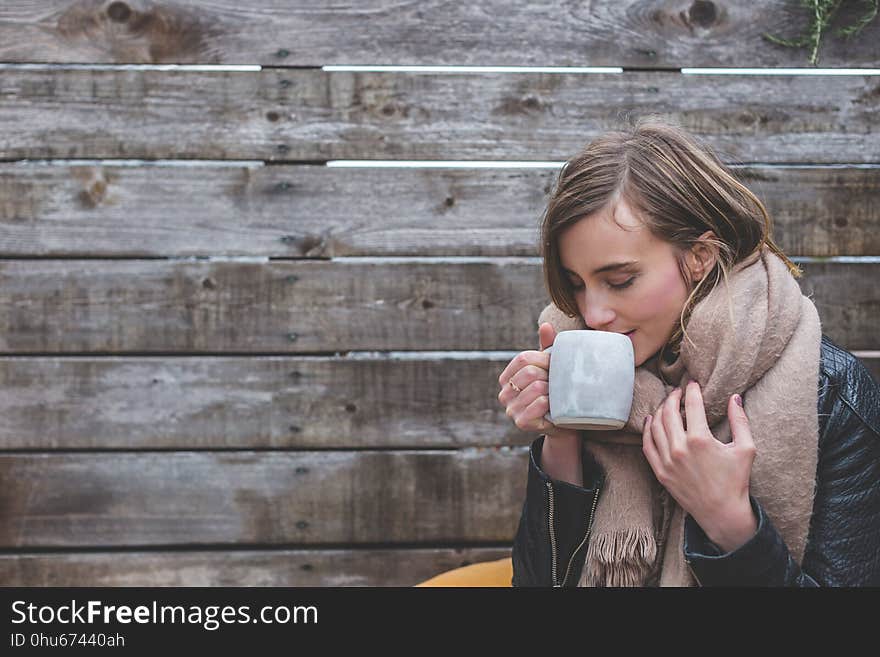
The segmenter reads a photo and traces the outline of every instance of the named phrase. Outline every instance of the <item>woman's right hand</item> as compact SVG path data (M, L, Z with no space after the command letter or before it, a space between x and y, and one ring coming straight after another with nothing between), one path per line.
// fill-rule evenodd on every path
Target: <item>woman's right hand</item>
M543 323L539 328L539 341L542 351L530 350L520 352L508 364L499 377L500 392L498 396L499 403L506 408L507 415L512 418L516 426L523 431L540 433L549 437L578 436L577 430L558 427L543 417L549 412L549 370L550 354L544 352L555 341L556 331L550 323ZM520 390L514 388L510 381Z

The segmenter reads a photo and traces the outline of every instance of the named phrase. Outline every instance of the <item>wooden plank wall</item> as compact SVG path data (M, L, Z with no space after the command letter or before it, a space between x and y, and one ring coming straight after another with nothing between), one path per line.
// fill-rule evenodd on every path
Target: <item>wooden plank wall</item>
M360 2L344 10L285 0L258 0L230 11L212 2L51 0L0 7L0 507L0 585L412 585L450 567L508 555L525 488L527 445L534 436L517 431L497 402L497 376L516 352L536 347L535 319L547 301L537 256L539 218L557 168L507 169L503 161L561 162L623 117L655 112L671 116L714 145L764 201L774 218L776 241L805 268L802 286L818 305L825 332L878 372L879 263L859 257L880 255L880 140L876 132L880 78L872 76L682 75L680 67L803 67L807 53L768 44L762 31L793 38L807 25L794 2L534 3ZM623 73L327 71L322 65L622 66ZM880 66L880 20L852 44L826 39L821 66L863 68ZM332 159L498 160L489 168L337 168L324 165ZM212 65L163 69L156 64Z

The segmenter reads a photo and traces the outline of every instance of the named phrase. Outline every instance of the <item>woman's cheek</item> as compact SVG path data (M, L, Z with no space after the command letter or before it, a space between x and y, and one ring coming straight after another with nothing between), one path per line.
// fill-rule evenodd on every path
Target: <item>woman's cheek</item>
M643 321L648 321L660 315L666 314L664 310L668 312L672 298L670 287L666 283L661 283L648 290L642 295L637 304L638 314Z
M668 323L678 317L685 301L687 292L680 278L677 268L662 277L649 287L644 290L633 307L638 310L634 317L641 328L648 328L659 329L662 323L664 331Z

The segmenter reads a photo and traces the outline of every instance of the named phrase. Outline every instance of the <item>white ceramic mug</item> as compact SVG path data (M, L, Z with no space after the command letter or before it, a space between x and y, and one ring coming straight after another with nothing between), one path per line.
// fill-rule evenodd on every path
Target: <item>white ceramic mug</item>
M553 344L543 351L551 354L549 372L549 394L550 411L544 417L558 427L582 430L610 430L623 428L629 417L633 398L635 367L632 341L628 336L619 333L591 330L570 330L558 333Z

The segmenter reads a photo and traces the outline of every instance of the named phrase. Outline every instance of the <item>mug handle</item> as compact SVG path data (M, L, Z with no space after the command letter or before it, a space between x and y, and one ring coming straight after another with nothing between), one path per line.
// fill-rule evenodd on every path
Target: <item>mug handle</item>
M551 423L552 425L552 421L550 417L550 413L549 410L547 414L545 414L544 419ZM552 349L553 349L553 345L551 345L542 351L545 353L551 353ZM549 373L549 368L548 370L548 375Z

